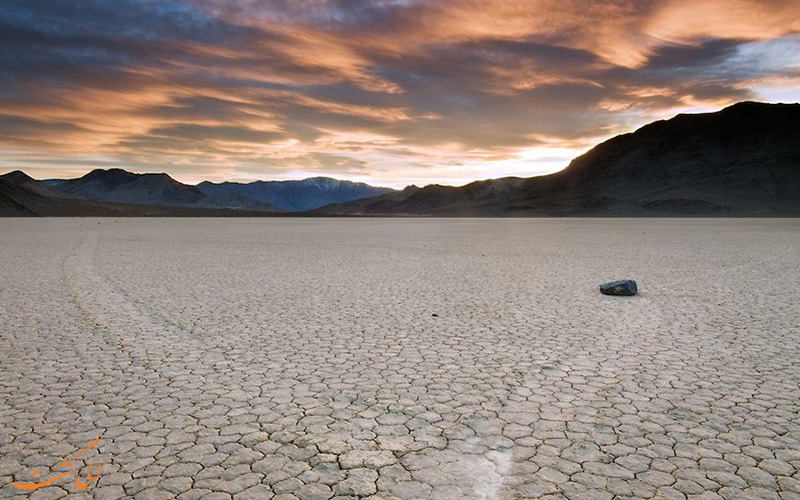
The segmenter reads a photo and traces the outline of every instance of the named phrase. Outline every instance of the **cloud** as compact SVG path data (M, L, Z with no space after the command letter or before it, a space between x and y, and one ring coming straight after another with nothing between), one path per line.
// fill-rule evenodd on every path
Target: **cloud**
M745 98L786 99L800 94L800 4L794 1L718 0L600 0L275 0L135 0L70 2L66 0L0 0L0 166L13 167L13 162L40 167L46 176L58 175L59 160L66 170L85 160L85 165L114 164L144 171L168 170L185 180L233 178L279 178L306 173L346 176L396 185L408 182L459 182L507 174L530 175L558 169L597 140L681 111L713 109Z

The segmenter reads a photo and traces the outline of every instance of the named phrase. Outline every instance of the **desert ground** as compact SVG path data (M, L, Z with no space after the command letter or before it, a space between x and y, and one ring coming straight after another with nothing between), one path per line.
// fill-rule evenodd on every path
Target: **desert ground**
M800 220L752 219L0 219L0 498L256 499L498 499L529 498L800 499ZM636 297L608 297L598 292L600 282L636 278L641 291ZM40 484L73 467L71 474L39 488L24 490L11 483ZM80 487L101 462L93 483ZM75 458L97 438L101 441Z

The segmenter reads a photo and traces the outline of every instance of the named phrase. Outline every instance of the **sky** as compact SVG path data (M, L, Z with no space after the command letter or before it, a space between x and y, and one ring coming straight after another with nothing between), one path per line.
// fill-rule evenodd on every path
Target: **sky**
M166 172L182 182L302 178L322 175L394 187L435 183L459 186L473 180L513 175L525 177L557 171L602 140L678 113L714 111L737 101L800 102L800 3L796 0L270 0L0 0L0 173L20 168L36 178L79 176L95 168L121 167L136 172Z

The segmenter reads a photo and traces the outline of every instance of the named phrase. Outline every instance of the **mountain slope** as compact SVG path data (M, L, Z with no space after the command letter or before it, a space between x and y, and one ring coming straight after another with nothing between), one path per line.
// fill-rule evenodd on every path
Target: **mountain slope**
M47 196L56 197L63 196L63 194L54 189L52 189L44 183L33 178L19 170L15 170L6 174L0 175L0 178L13 185L43 196Z
M180 183L165 173L151 174L136 174L120 169L107 170L97 169L78 179L68 179L55 182L50 181L48 188L70 196L86 200L161 206L173 206L215 208L228 208L270 211L280 210L268 204L235 194L207 195L195 187Z
M671 120L654 122L634 132L610 139L572 161L566 169L551 175L524 179L506 178L475 182L462 187L432 186L406 189L399 193L320 208L318 214L405 215L485 215L500 216L555 215L800 215L800 105L748 103L734 105L716 113L677 116Z
M0 217L10 217L35 216L39 215L32 207L42 202L46 202L46 198L26 189L13 184L0 176Z
M394 192L394 189L370 186L366 184L321 177L316 177L295 181L257 181L250 183L242 183L230 182L219 183L203 182L196 187L207 195L234 194L248 197L261 202L269 204L290 212L298 212L310 210L333 203L342 203Z
M0 217L44 216L51 217L258 217L280 215L276 212L223 209L198 207L159 206L83 200L63 197L46 197L10 183L0 177Z

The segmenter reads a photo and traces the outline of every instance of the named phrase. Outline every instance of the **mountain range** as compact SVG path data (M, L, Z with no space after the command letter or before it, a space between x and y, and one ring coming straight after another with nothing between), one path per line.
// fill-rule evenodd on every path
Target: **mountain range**
M315 209L330 204L348 202L394 192L392 188L376 187L363 183L344 181L323 177L315 177L302 180L290 181L257 181L250 183L225 182L221 183L202 182L196 186L202 193L215 196L226 195L234 195L244 196L257 201L271 205L288 212L301 212Z
M101 170L97 169L77 179L50 179L41 183L48 189L69 197L86 200L161 206L171 206L201 208L211 208L280 211L278 208L235 193L217 194L211 195L204 193L196 187L180 183L165 173L149 174L136 174L120 169Z
M800 215L800 105L744 102L715 113L679 115L669 120L651 123L634 132L612 138L573 160L566 169L550 175L528 178L511 177L474 182L462 187L431 185L422 188L411 186L401 191L363 200L320 208L316 213L341 215L516 216L593 216L724 215L729 216Z
M679 115L671 119L652 123L634 132L612 138L573 160L566 169L550 175L527 178L511 177L474 182L462 187L431 185L423 187L410 186L400 191L320 177L296 181L258 181L250 183L200 183L197 187L181 183L164 174L136 174L119 169L95 170L78 179L35 180L19 170L0 176L0 215L130 215L261 216L290 215L330 216L766 216L800 216L800 104L769 104L743 102L714 113Z
M394 191L389 188L380 188L361 183L318 177L297 181L282 181L216 184L204 182L197 186L180 183L165 173L151 174L136 174L120 169L96 169L77 179L48 179L39 181L18 170L0 176L0 215L44 215L48 216L69 215L91 216L95 215L136 216L147 215L170 216L276 215L281 213L314 209L330 203L345 202Z

